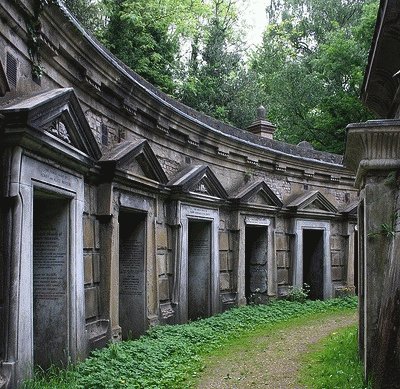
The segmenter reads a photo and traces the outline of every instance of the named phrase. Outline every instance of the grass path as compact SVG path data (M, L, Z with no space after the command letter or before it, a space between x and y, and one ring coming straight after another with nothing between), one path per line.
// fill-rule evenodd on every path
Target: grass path
M296 368L295 353L302 353L308 343L318 340L326 334L355 320L354 316L357 300L353 298L322 301L293 302L284 300L274 301L267 305L258 305L235 308L215 316L181 325L154 327L144 336L139 339L111 344L106 348L94 351L85 361L69 366L66 370L53 367L45 372L37 368L35 378L26 382L25 388L34 389L120 389L130 388L151 389L193 388L199 381L205 388L220 387L266 387L265 383L272 382L271 388L290 388L286 382L277 383L273 376L281 366L288 366L289 374L281 370L277 374L280 378L295 376L289 371L293 359ZM208 361L205 374L201 374L204 368L204 361ZM201 376L202 381L195 380Z
M281 389L300 388L297 382L297 374L302 362L302 355L309 349L310 345L314 344L340 328L346 327L356 322L356 314L351 312L315 315L307 319L301 318L282 324L279 328L269 332L259 332L242 339L210 357L205 360L205 367L197 381L197 387L206 389L217 388L266 388Z

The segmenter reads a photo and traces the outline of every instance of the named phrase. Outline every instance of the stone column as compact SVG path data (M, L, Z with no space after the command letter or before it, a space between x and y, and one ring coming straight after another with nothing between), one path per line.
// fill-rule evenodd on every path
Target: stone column
M400 296L400 283L393 281L400 278L400 269L398 265L398 255L400 251L397 247L399 239L397 215L400 211L397 199L399 193L398 174L400 167L400 120L381 120L349 125L345 158L345 165L357 172L356 186L360 191L359 220L359 260L360 264L359 291L360 332L359 336L361 356L364 362L365 376L374 375L376 387L390 387L393 378L399 382L399 347L394 340L398 334L398 308Z

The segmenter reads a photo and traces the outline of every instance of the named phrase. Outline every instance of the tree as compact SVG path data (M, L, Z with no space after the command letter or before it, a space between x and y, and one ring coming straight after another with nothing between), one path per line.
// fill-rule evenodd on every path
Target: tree
M181 45L181 40L194 30L194 18L206 12L206 8L202 0L152 0L104 0L108 13L108 23L101 37L102 42L120 59L144 78L168 93L173 94L175 87L174 75L180 57Z
M377 1L345 0L289 0L284 2L275 0L269 9L270 23L265 33L263 44L252 60L252 67L259 75L259 82L265 93L270 110L270 119L278 125L277 138L294 144L306 139L319 149L339 153L343 153L346 124L369 119L371 114L362 105L358 97L376 15Z
M101 31L101 30L104 25L104 10L101 3L95 1L89 0L62 0L65 5L71 12L80 22L86 29L93 33L97 33Z
M181 76L178 96L184 103L211 116L240 127L247 127L254 119L256 108L262 102L258 98L256 83L256 78L253 72L246 69L244 58L245 45L241 38L241 32L238 20L237 7L237 2L233 0L213 0L208 3L212 8L207 18L198 19L199 27L196 34L191 41L191 52L187 63Z

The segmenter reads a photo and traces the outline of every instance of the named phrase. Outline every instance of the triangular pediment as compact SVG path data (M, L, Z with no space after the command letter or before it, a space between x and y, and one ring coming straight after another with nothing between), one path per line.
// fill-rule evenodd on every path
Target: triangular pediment
M328 213L337 213L338 211L336 207L323 195L318 191L311 191L297 197L289 202L286 206L287 208L292 209L298 211L323 212Z
M5 125L9 128L18 127L36 130L37 136L42 137L41 134L49 135L50 137L74 148L96 160L101 157L101 152L87 121L77 98L72 88L61 88L48 91L13 103L2 109L1 112L5 118Z
M143 139L133 141L125 141L118 144L108 153L104 155L99 162L109 168L125 170L130 173L163 183L167 183L167 178L156 156L150 146L147 140Z
M358 201L354 201L344 207L341 211L343 213L349 215L357 215L357 212L359 203Z
M327 211L326 207L325 206L321 201L317 200L315 200L310 204L304 207L303 209L321 211Z
M202 195L226 199L227 197L227 193L217 178L209 167L205 165L196 165L194 166L190 166L183 170L168 183L168 185L173 191L177 192L197 194Z
M282 207L282 202L267 184L265 181L260 181L252 184L244 188L232 198L233 201L241 203L255 204L260 205L278 207Z

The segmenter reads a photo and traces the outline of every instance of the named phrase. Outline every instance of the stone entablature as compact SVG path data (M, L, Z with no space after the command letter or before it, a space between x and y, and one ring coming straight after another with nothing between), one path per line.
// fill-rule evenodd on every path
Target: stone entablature
M56 4L48 4L39 16L42 30L40 34L43 75L32 79L25 19L32 16L33 0L1 2L0 59L0 108L0 141L2 205L0 222L0 288L0 378L14 388L29 374L35 362L45 366L48 361L38 358L44 333L32 324L32 316L42 323L48 322L58 344L74 361L86 355L91 349L144 333L151 325L183 322L217 313L233 306L285 296L290 285L301 286L323 257L322 277L314 284L316 296L327 299L347 287L354 289L354 270L349 264L355 264L354 205L358 198L353 186L354 177L341 165L341 157L264 138L219 122L173 100L142 79L117 60L89 36L65 10ZM47 234L41 226L45 219L59 236L62 254L54 268L59 282L65 285L67 303L60 304L58 315L71 323L67 338L54 327L45 310L41 309L35 287L46 274L34 270L54 266L46 261L53 256L55 246L39 249ZM2 74L11 79L5 70L8 55L12 55L18 65L9 86L2 86ZM14 271L21 263L22 253L26 259L20 273ZM313 248L300 254L303 245ZM31 342L22 344L24 337ZM71 277L65 280L66 270Z
M365 176L371 171L386 170L394 170L400 167L399 153L400 145L400 120L394 119L388 119L384 120L372 120L365 123L355 124L348 125L348 136L345 160L345 164L357 172L356 179L356 187L360 188L363 186L362 181Z

